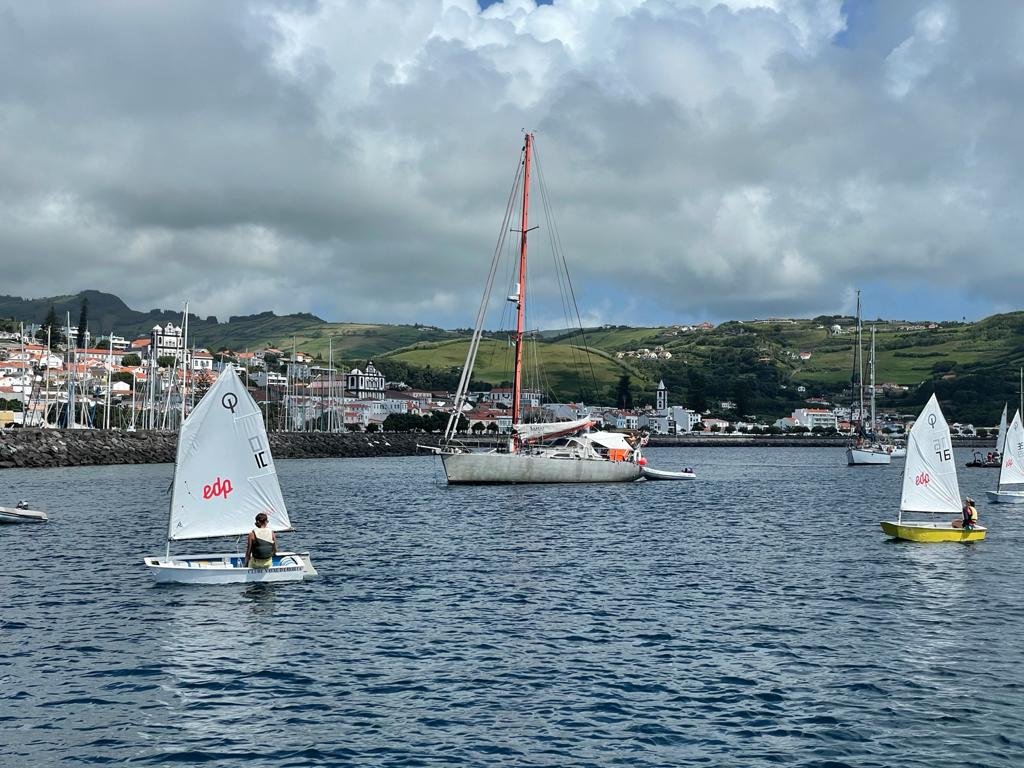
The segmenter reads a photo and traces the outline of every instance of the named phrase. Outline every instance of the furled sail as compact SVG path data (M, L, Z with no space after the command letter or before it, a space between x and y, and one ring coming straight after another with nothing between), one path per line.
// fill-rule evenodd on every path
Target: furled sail
M573 421L534 423L523 423L514 425L513 429L523 442L534 442L545 439L551 439L576 432L591 426L595 423L591 418L586 417Z
M244 534L253 527L255 516L262 511L268 513L270 530L281 531L292 529L281 492L261 412L232 366L228 364L182 426L179 435L168 534L170 540L194 539Z
M957 513L962 509L949 429L934 393L910 430L903 480L901 503L901 511L943 513Z

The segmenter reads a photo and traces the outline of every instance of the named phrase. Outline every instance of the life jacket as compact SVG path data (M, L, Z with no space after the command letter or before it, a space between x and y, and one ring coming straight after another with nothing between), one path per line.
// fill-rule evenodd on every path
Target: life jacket
M978 513L976 509L973 505L968 505L963 509L964 525L966 527L974 527L978 522Z
M260 560L265 560L272 557L274 552L274 541L261 538L257 529L253 529L254 539L251 552L253 558Z

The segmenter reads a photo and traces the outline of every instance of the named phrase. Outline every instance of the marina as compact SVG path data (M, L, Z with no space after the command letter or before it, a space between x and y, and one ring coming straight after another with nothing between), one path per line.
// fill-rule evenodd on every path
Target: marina
M276 462L283 492L300 524L280 539L315 551L320 579L286 585L155 586L138 559L139 543L159 541L165 531L171 464L4 471L13 496L49 501L47 526L7 526L3 542L20 563L0 576L5 603L0 634L0 673L10 694L0 706L0 737L14 765L52 762L245 765L432 764L683 764L713 754L719 764L788 765L1014 766L1024 757L1024 653L1016 639L1024 628L1016 578L1024 521L1011 505L978 504L992 537L979 544L927 545L887 541L876 525L899 501L902 465L874 469L871 484L844 466L843 448L647 449L653 464L700 467L700 477L686 483L448 487L437 456ZM960 489L983 500L993 476L967 472Z

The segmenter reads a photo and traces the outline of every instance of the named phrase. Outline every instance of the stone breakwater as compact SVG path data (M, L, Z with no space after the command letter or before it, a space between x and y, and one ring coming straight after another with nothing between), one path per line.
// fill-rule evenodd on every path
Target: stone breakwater
M134 431L8 429L0 432L0 468L161 463L174 462L178 433L165 431ZM417 445L438 446L440 435L420 433L270 433L269 438L274 458L342 458L413 455L424 452ZM702 436L682 437L652 436L649 447L843 447L848 441L844 438L741 436ZM481 447L494 447L504 443L493 438L461 437L464 443ZM956 441L957 446L991 448L992 440Z
M178 433L165 431L124 431L37 429L10 429L0 432L0 468L27 467L60 467L86 465L169 463L174 461ZM411 455L422 452L416 445L437 445L439 436L434 434L358 433L327 434L323 433L270 433L269 439L274 458L340 458Z

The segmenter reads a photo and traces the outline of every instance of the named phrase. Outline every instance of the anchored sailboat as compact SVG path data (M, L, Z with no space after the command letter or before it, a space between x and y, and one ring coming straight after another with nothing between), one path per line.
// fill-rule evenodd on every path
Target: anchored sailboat
M871 414L870 429L865 426L864 411L864 386L860 290L857 294L857 344L854 368L854 387L859 391L858 418L858 436L846 451L848 465L883 465L891 463L892 452L885 449L875 438L875 392L874 327L872 327L872 349L869 361L871 376Z
M455 407L448 423L440 453L448 483L457 484L563 483L574 482L630 482L640 478L643 461L639 439L624 434L604 431L587 432L595 423L587 417L568 422L524 423L522 409L522 386L527 288L527 252L529 225L529 200L534 136L527 132L517 182L521 182L521 215L519 232L519 254L515 288L507 300L515 306L514 363L512 385L512 437L504 449L477 453L460 444L454 439L458 421L465 406L501 248L496 249L455 400ZM513 193L506 215L503 233L512 219Z
M293 530L282 495L261 412L232 366L228 364L180 428L168 524L167 549L165 557L145 557L144 562L158 582L194 584L295 581L317 574L307 553L286 552L274 555L269 568L247 568L243 553L230 553L170 556L171 541L245 536L252 529L255 516L262 512L269 517L268 529L277 532Z
M968 542L984 540L987 529L981 526L970 528L955 527L951 521L903 520L904 514L923 513L954 515L961 513L960 495L949 429L935 395L933 394L910 431L899 514L897 521L884 521L879 524L883 531L894 538L919 542Z

